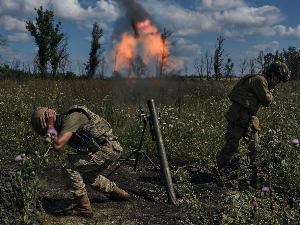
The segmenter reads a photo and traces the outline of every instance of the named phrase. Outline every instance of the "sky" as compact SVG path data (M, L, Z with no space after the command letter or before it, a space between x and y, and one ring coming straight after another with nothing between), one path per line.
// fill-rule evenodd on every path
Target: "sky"
M122 34L126 32L133 36L134 32L131 26L131 18L138 20L150 19L152 25L158 28L158 33L162 32L164 28L172 30L170 41L178 42L173 48L175 54L171 59L175 64L177 70L184 70L183 62L186 62L189 75L196 74L193 64L196 59L201 60L206 52L213 54L220 35L225 39L223 43L225 61L230 57L234 63L234 69L236 76L240 75L239 65L244 58L257 58L258 53L261 49L264 53L273 53L277 50L281 51L293 45L299 50L300 31L299 10L300 2L296 1L268 0L251 0L155 0L87 0L0 0L0 35L8 39L7 46L0 49L1 62L10 65L14 59L19 59L23 63L31 64L38 51L34 39L26 29L24 21L35 21L37 14L34 8L42 8L54 11L54 24L61 20L61 32L68 33L69 39L68 51L72 71L78 74L79 66L87 61L91 47L91 35L93 23L98 22L103 31L103 37L99 40L105 50L104 54L108 68L105 75L109 77L114 66L114 59L112 53ZM149 68L149 76L154 76L155 72L153 68ZM187 72L183 71L183 75Z

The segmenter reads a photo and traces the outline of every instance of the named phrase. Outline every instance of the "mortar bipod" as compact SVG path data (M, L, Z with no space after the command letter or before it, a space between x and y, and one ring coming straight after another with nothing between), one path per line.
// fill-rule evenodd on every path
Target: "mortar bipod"
M151 117L147 117L147 110L144 111L142 108L141 106L139 109L141 113L139 116L141 121L144 123L143 129L139 145L138 149L132 152L127 158L123 159L119 159L116 161L121 161L121 163L106 176L108 177L112 174L124 164L125 162L130 161L135 161L134 167L134 171L136 171L137 167L138 159L139 159L139 155L143 154L147 159L153 166L159 174L162 179L163 177L163 176L159 169L156 166L145 152L141 150L145 132L147 124L149 124L152 138L153 141L154 139L154 131L151 131L152 129ZM136 157L134 158L130 158L134 155L136 155Z

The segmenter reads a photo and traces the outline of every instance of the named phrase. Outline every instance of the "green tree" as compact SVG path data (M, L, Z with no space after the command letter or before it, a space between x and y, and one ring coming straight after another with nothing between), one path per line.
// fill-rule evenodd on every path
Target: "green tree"
M271 64L275 62L275 56L271 53L266 53L268 54L264 55L264 66L265 64L264 68L268 68Z
M95 73L100 61L99 60L100 54L104 53L102 52L104 51L98 51L101 50L101 45L99 42L100 39L103 35L103 29L99 27L99 25L96 21L93 25L92 36L91 47L91 51L89 54L89 59L86 65L87 75L89 79L92 79L94 77Z
M45 78L45 74L47 71L47 63L50 61L52 67L53 75L54 77L56 72L58 62L57 55L57 48L60 42L64 35L63 33L59 34L58 33L60 30L59 25L61 25L60 20L54 29L53 20L54 12L48 10L44 11L41 5L40 9L36 9L38 16L36 19L36 25L31 21L25 21L27 25L26 28L31 34L35 38L35 42L39 49L38 50L39 69L41 73L43 79Z
M223 41L226 39L221 36L218 39L217 37L218 42L218 46L216 48L214 56L214 66L215 78L216 80L220 80L221 74L221 72L223 68L223 63L224 57L222 57L224 50L222 47L223 45Z
M291 74L291 80L299 78L300 62L300 50L297 50L295 46L290 46L289 45L288 50L283 49L283 57L285 58L285 62L290 70Z
M61 25L60 20L53 31L52 29L50 43L49 42L50 53L50 62L52 69L52 77L55 78L57 70L58 64L61 58L61 55L59 51L58 52L58 47L60 44L64 36L64 33L58 33L60 30L59 25Z

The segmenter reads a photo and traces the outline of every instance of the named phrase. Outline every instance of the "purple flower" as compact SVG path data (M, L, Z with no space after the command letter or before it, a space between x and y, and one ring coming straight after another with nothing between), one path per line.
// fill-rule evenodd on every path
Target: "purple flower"
M103 109L103 107L99 107L102 109Z
M94 104L92 104L92 107L94 107Z
M258 207L258 203L255 201L254 200L253 205L255 208Z
M18 155L15 157L15 161L20 162L24 160L22 158L21 155ZM26 162L28 158L25 156L25 160Z
M269 188L267 187L263 187L262 190L264 192L268 192L269 190Z
M60 94L63 95L63 93Z
M206 145L208 142L205 142Z
M245 157L241 159L243 159L245 162L246 158Z
M299 143L298 139L293 139L292 141L292 145L295 145L293 146L298 145L299 145Z

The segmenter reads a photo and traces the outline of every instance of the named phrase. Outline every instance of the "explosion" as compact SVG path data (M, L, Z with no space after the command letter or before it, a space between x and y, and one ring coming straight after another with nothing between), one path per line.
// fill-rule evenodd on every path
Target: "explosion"
M162 54L168 54L168 47L169 43L165 40L162 40L161 35L157 30L157 28L151 25L151 22L148 18L144 21L138 22L134 20L131 21L131 24L134 31L134 36L127 32L123 33L121 37L121 41L117 44L114 50L115 54L114 58L115 60L115 65L114 70L119 70L123 68L130 68L130 62L134 61L134 58L139 54L143 56L143 61L147 66L151 59L161 60Z

